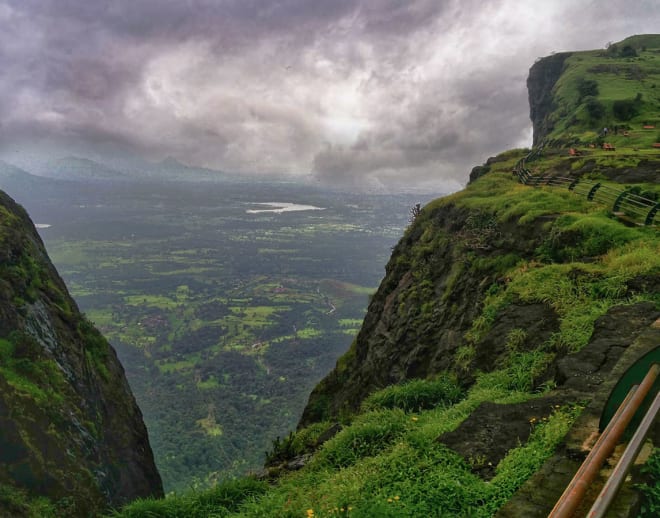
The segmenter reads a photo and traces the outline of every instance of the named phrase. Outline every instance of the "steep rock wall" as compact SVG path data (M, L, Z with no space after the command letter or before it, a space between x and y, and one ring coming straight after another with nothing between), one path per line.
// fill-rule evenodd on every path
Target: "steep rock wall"
M500 356L505 353L502 337L512 328L527 326L531 338L547 335L556 330L557 321L552 309L544 304L512 304L491 331L477 340L473 357L463 359L462 352L467 342L465 335L480 314L483 299L487 291L501 282L501 267L531 256L544 238L542 225L547 219L526 224L500 224L489 214L448 204L423 213L408 230L396 247L386 268L386 275L370 304L361 330L348 352L338 362L336 368L313 390L299 426L357 410L366 395L376 390L411 378L422 378L447 370L454 370L464 383L470 384L474 372L492 370Z
M163 495L161 480L156 468L141 413L132 395L121 366L112 347L81 314L49 259L42 242L26 212L4 193L0 191L0 431L0 484L20 488L32 496L47 496L65 516L87 516L109 506L116 506L138 497Z
M533 145L537 145L547 135L553 130L553 122L549 116L555 108L553 97L553 88L560 77L564 68L565 60L573 54L567 52L554 54L539 60L530 68L527 84L530 109L530 117L533 124Z

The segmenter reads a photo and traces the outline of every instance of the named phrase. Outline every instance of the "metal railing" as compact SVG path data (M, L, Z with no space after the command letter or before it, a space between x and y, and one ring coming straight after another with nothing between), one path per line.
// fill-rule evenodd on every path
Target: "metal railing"
M579 177L567 177L555 175L534 175L526 164L541 156L543 151L550 143L544 141L517 162L514 168L514 172L522 184L534 186L546 186L565 187L570 191L576 194L585 196L589 200L609 207L616 216L626 216L638 222L642 220L644 225L660 225L660 204L656 201L639 195L629 189L622 189L594 181L584 180Z
M660 365L656 363L651 366L641 383L632 387L603 432L565 490L547 518L571 518L582 502L589 486L597 476L604 462L611 454L623 435L628 425L652 388L660 372ZM588 514L588 518L596 518L604 515L631 467L643 443L660 406L660 393L658 393L635 433L623 455Z

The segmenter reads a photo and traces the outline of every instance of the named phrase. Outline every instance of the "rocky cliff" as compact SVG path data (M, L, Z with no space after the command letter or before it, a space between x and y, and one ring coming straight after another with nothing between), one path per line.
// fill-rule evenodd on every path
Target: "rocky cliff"
M567 52L554 54L536 61L530 69L527 81L528 94L530 110L530 116L533 126L533 144L536 145L554 129L554 123L551 116L556 107L553 88L563 72L566 59L573 54Z
M603 238L618 225L605 219L598 223L588 215L588 223L575 224L573 218L559 218L561 207L572 203L563 193L536 192L530 187L517 186L501 175L508 165L506 161L493 161L492 171L458 194L429 204L394 249L381 285L371 301L362 328L348 352L339 360L335 369L313 390L300 425L352 415L371 392L415 378L428 378L449 371L465 386L470 386L478 373L497 371L511 362L512 354L538 354L538 364L530 363L526 368L535 371L532 391L545 383L559 387L564 380L557 376L557 362L589 344L597 318L607 319L609 308L629 305L631 300L656 300L657 269L611 270L608 265L595 266L618 238ZM653 304L635 309L648 325L660 315ZM613 281L614 296L601 293ZM636 240L633 229L625 240ZM577 198L573 200L579 207L583 202ZM595 246L593 239L604 239Z
M31 502L38 501L57 516L88 516L110 506L117 506L139 497L162 495L162 484L154 462L145 426L114 350L78 309L50 261L40 238L26 212L4 193L0 191L0 431L0 515L20 516L29 513Z
M542 222L524 224L499 224L492 215L454 204L443 204L427 209L409 229L395 248L386 269L385 277L371 301L362 328L348 353L340 359L336 369L318 385L311 395L302 419L303 424L357 410L365 397L375 390L413 378L424 378L443 371L453 369L467 342L465 336L480 313L486 293L504 282L501 266L530 257L543 240ZM516 302L494 332L494 336L508 328L542 324L543 329L534 329L530 336L540 333L545 337L557 329L557 316L551 307L540 302L526 305ZM458 375L467 379L473 369L490 370L504 350L500 347L492 348L494 338L489 336L481 339L473 357L464 359Z
M427 205L392 252L383 281L371 301L362 328L352 346L330 374L313 391L300 425L355 412L369 392L413 378L425 378L444 371L453 371L464 384L470 385L475 372L488 372L503 364L510 352L504 347L512 330L525 336L517 347L527 351L543 347L553 353L555 362L569 351L575 352L586 345L597 317L603 316L608 308L627 303L631 296L654 298L653 288L635 282L632 268L624 274L628 283L619 285L615 297L601 295L589 272L598 264L598 275L605 279L615 275L604 259L625 243L643 239L657 242L657 231L646 229L636 236L634 231L612 221L607 212L594 216L594 211L612 208L613 200L603 198L601 207L559 189L531 190L510 177L513 166L525 153L515 150L503 153L474 168L466 190ZM531 68L527 82L535 145L551 134L553 141L531 166L533 174L622 183L657 181L658 152L649 144L655 135L654 122L660 115L657 91L649 81L658 77L659 35L634 36L604 50L560 53L538 60ZM637 98L648 99L622 130L606 137L619 152L600 151L593 142L601 124L623 128L611 96L621 91L638 92ZM579 326L561 299L566 295L553 291L552 283L566 283L556 272L567 274L573 291L596 290L579 303L594 314ZM583 119L585 90L589 90L589 98L603 106L602 120ZM516 289L509 281L519 275L539 284L535 294L532 288ZM630 193L641 193L653 203L659 196L657 188L634 187ZM622 57L617 47L636 49L636 58ZM571 155L560 143L569 141L576 147ZM657 270L648 274L657 279Z

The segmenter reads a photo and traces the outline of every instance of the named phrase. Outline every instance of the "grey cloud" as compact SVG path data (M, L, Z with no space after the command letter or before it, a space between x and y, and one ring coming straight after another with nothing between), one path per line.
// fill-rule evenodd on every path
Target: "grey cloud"
M608 41L657 28L660 14L657 2L645 0L631 4L621 0L576 3L568 0L542 3L502 0L486 3L473 0L0 0L0 156L37 146L98 153L133 153L156 159L171 155L192 164L239 172L316 173L321 181L378 184L396 186L435 181L454 188L466 180L470 167L496 151L529 143L529 121L524 78L535 57L559 50L602 47ZM599 23L586 26L583 20L598 17Z

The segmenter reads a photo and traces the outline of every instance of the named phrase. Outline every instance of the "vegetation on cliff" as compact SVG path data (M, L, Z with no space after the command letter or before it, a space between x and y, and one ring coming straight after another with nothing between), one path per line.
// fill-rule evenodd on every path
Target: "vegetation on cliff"
M641 35L628 38L620 42L609 45L607 49L590 51L558 54L540 60L531 68L528 83L530 95L531 118L534 124L535 144L547 137L562 139L566 142L591 142L602 136L615 145L626 144L631 138L641 152L660 140L656 127L644 130L643 126L655 126L658 122L658 109L660 101L660 35ZM608 128L607 135L601 133L604 128ZM634 130L634 135L624 134Z

